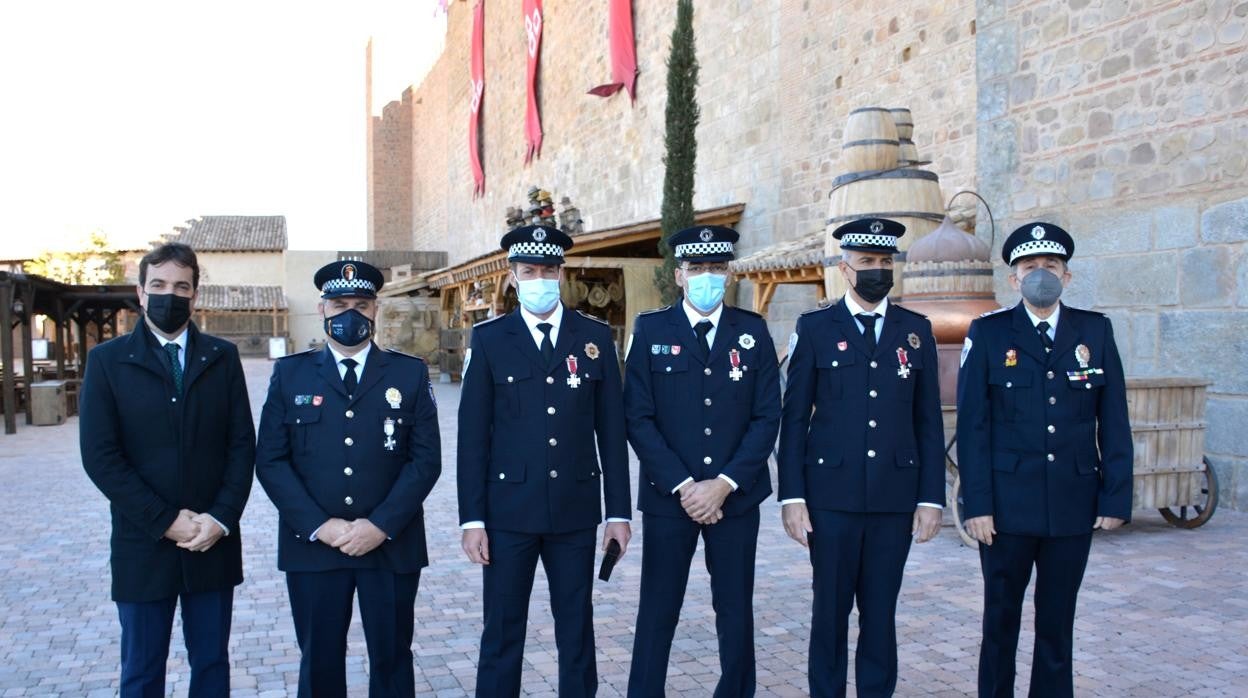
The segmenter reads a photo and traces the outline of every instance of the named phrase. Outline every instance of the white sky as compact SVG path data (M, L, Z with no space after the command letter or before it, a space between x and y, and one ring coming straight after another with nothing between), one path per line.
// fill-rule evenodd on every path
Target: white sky
M442 50L446 17L435 16L436 0L216 0L207 3L178 0L38 0L0 5L0 259L31 256L42 250L69 248L98 228L116 243L141 245L183 221L201 215L286 215L292 249L359 249L366 243L364 57L368 36L374 36L374 113L423 76Z

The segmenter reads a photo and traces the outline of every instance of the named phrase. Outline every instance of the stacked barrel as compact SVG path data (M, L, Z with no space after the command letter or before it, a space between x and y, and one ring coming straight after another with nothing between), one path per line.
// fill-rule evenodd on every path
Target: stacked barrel
M847 171L834 179L829 202L825 247L826 264L825 285L829 298L839 298L846 291L846 284L836 265L840 260L840 246L830 233L845 222L865 218L887 218L906 225L906 233L900 240L894 275L895 283L891 297L896 298L904 294L903 269L906 257L905 251L918 239L938 226L944 220L944 203L937 174L917 167L920 162L912 138L914 125L910 110L905 108L863 107L849 113L843 139L841 160Z

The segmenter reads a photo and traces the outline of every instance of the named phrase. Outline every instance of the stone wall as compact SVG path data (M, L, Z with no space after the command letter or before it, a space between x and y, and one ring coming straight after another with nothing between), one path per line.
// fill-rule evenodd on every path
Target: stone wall
M372 118L370 127L371 163L373 170L370 189L370 204L371 212L368 239L368 249L411 249L413 192L412 181L413 135L412 120L413 108L411 89L403 93L401 100L388 103L384 108L382 116Z
M1114 320L1115 334L1129 374L1145 376L1199 375L1211 379L1207 451L1221 476L1222 505L1248 509L1248 441L1241 430L1248 417L1248 374L1234 366L1248 349L1248 188L1243 176L1248 164L1246 106L1248 91L1248 43L1244 41L1248 3L1133 1L1012 2L978 1L979 158L978 185L1003 223L995 245L1014 227L1034 219L1051 220L1070 230L1078 242L1068 303L1104 311ZM1002 268L997 275L1000 300L1014 303Z
M701 67L699 147L695 201L699 209L744 201L742 253L823 229L827 195L838 169L841 128L850 109L868 105L909 106L917 122L915 139L923 155L934 160L948 193L971 184L974 176L974 4L969 0L924 3L914 9L881 9L881 3L823 0L698 3L694 23ZM540 100L545 138L541 157L524 166L525 46L520 13L487 4L485 41L486 83L481 130L487 193L474 201L467 155L468 73L471 2L451 3L444 54L412 94L411 248L449 250L452 264L492 250L504 230L505 208L522 203L531 184L550 188L557 199L566 195L581 209L588 231L658 217L661 203L666 59L676 10L668 0L639 0L634 6L639 75L634 105L623 93L606 100L585 93L609 78L606 11L596 3L551 3L546 8L540 75ZM785 289L772 304L776 340L782 345L797 313L815 305L813 292ZM748 284L739 298L749 301Z

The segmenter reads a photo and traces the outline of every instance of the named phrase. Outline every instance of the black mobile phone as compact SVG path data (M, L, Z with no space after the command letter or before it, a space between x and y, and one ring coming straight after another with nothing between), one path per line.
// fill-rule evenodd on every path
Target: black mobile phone
M608 542L607 549L600 567L599 575L599 579L608 582L612 571L621 554L620 544L614 538Z

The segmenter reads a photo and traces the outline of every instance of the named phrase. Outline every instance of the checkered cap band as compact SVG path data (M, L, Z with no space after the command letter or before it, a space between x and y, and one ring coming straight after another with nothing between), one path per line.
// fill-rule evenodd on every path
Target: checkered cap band
M357 277L351 280L341 279L332 279L326 282L321 289L322 293L328 293L346 290L364 290L376 293L377 288L375 284L362 278Z
M562 247L556 244L543 242L519 242L511 246L508 251L508 257L525 256L563 257L564 251Z
M884 235L852 233L843 235L840 241L841 247L863 247L867 246L880 247L895 247L897 243L897 237L889 235Z
M733 254L733 243L729 242L700 242L676 245L674 249L674 255L678 258L710 255L729 254Z
M1017 246L1010 252L1009 264L1013 264L1019 257L1038 255L1053 255L1067 257L1068 253L1065 246L1053 240L1045 239L1028 241Z

